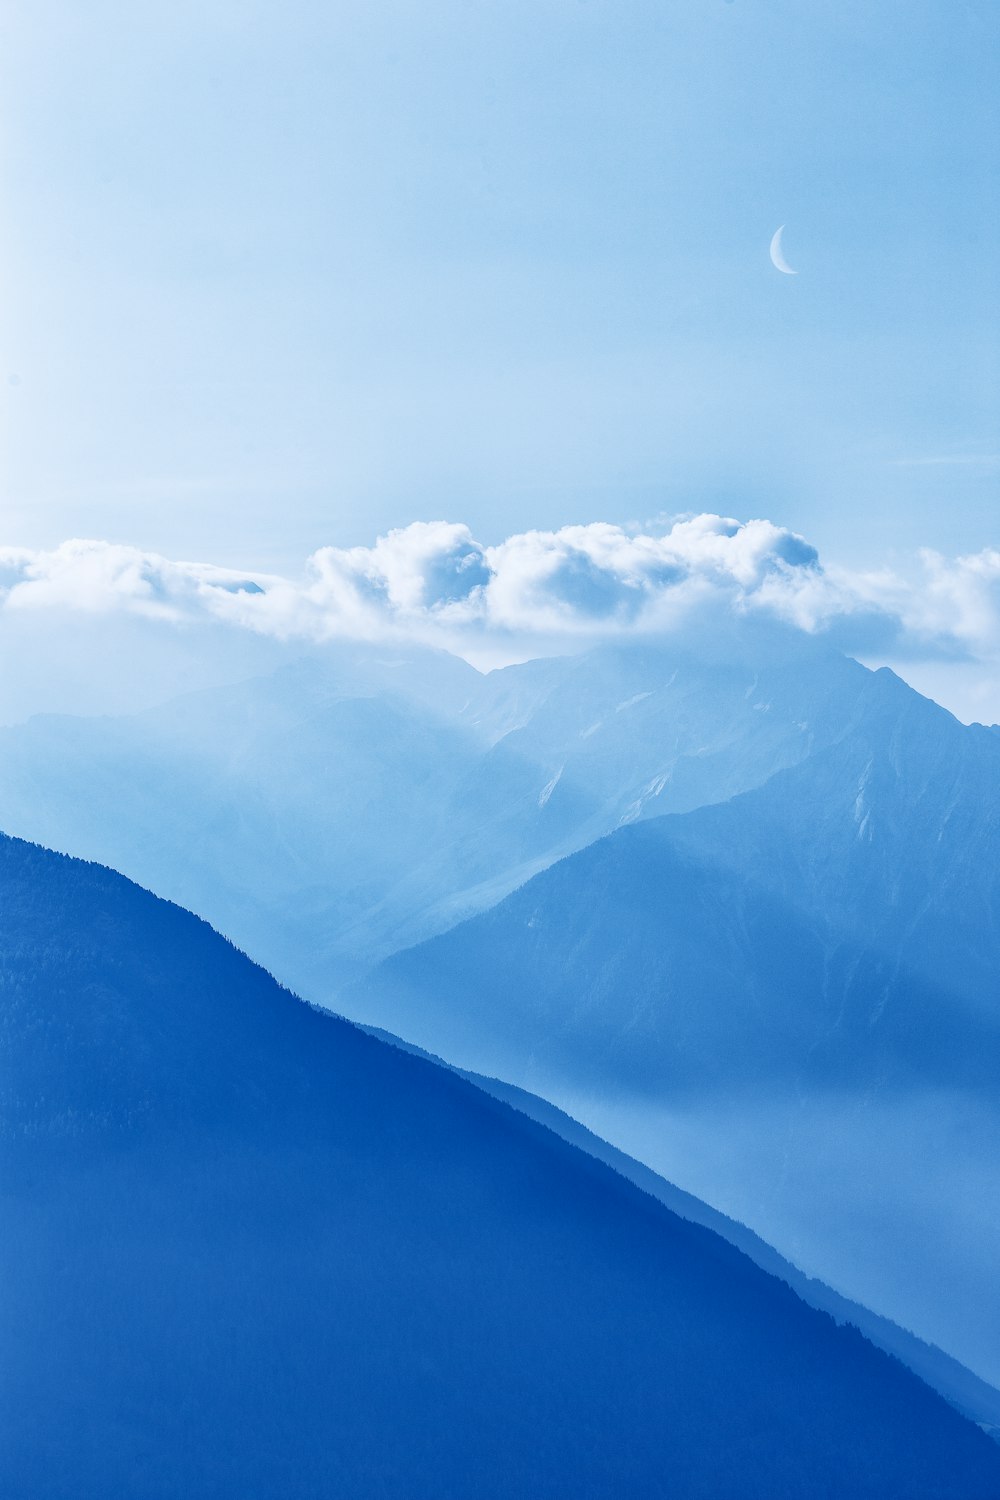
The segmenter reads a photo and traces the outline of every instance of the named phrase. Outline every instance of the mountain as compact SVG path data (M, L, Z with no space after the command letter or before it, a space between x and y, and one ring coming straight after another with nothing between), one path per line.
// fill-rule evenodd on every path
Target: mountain
M112 866L166 897L197 911L309 999L324 1004L369 965L494 904L538 871L625 823L726 799L837 740L871 674L829 648L779 627L748 620L668 643L619 645L482 674L446 653L392 647L328 646L267 676L186 695L143 713L119 718L40 717L0 731L0 824L6 831Z
M1000 1451L898 1363L805 1304L716 1235L677 1216L606 1167L458 1077L298 1002L203 923L108 871L5 838L0 841L0 992L3 1035L0 1170L5 1228L2 1244L0 1452L6 1488L22 1500L104 1500L113 1493L168 1497L470 1496L877 1496L881 1500L984 1500L1000 1490Z
M606 1141L544 1099L514 1085L470 1071L453 1070L513 1108L544 1125L574 1146L608 1165L683 1218L704 1226L727 1240L762 1269L786 1282L807 1304L829 1314L837 1323L853 1325L872 1343L900 1360L960 1411L1000 1440L1000 1390L983 1381L943 1351L802 1272L751 1230L674 1185ZM377 1028L364 1028L372 1034L444 1066L443 1061Z
M537 772L497 749L485 775L483 739L460 721L461 711L480 675L444 652L380 652L361 647L334 651L233 686L202 691L138 715L119 719L43 716L0 732L0 824L56 848L105 862L206 916L275 970L315 995L328 996L335 985L391 948L390 935L430 901L480 879L498 863L519 865L536 843L543 848L554 816L537 807ZM492 821L497 827L479 859L477 833ZM518 827L516 811L527 799L535 814Z
M321 974L327 987L381 952L378 933L409 915L411 900L393 891L419 863L450 801L461 848L471 845L469 815L461 806L461 788L479 762L481 742L454 720L477 673L445 653L385 653L357 648L289 666L267 677L190 695L143 714L121 719L42 717L0 733L0 801L4 826L55 847L111 864L163 895L202 912L286 977ZM493 768L496 796L517 799L516 775Z
M539 1092L625 1151L754 1228L804 1269L943 1347L995 1383L1000 1377L1000 1303L995 1272L1000 1252L1000 858L1000 743L987 730L963 726L885 671L868 675L838 740L728 802L626 828L537 876L493 910L383 964L342 1002L351 1013L466 1067Z
M591 826L579 832L581 845L627 822L720 801L755 786L840 737L870 674L861 665L822 642L770 622L748 618L727 621L707 618L682 635L651 641L635 640L599 647L575 656L523 664L487 674L463 711L464 719L543 771L545 800L557 802L574 788L583 791L594 810Z

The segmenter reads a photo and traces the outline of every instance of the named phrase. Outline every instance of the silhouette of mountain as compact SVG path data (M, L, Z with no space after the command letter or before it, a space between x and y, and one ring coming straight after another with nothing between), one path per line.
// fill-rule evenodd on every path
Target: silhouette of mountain
M1000 744L983 728L966 728L884 671L869 675L839 739L751 791L720 804L626 828L544 872L491 911L385 963L343 1002L348 1011L477 1072L497 1075L554 1101L623 1149L747 1223L806 1269L949 1350L993 1382L1000 1378L1000 1305L994 1268L999 1254L1000 1028L996 981L1000 966Z
M108 872L5 838L0 841L0 988L3 1029L0 1169L5 1202L0 1323L4 1360L0 1446L6 1488L21 1500L105 1500L109 1496L412 1496L827 1495L984 1500L1000 1488L1000 1454L988 1439L897 1363L806 1305L717 1236L676 1216L609 1169L459 1078L299 1003L200 921Z

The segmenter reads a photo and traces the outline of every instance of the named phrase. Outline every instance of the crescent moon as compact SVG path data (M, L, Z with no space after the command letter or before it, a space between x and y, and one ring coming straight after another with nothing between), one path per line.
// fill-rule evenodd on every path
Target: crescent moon
M798 274L786 261L782 251L781 243L784 225L777 229L770 242L770 259L777 270L787 275L794 275Z

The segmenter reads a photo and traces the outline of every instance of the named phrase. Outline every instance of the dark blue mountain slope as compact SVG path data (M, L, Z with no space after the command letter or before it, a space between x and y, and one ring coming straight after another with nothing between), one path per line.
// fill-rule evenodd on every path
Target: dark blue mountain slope
M759 1267L786 1282L807 1304L830 1314L839 1323L853 1324L872 1343L899 1359L960 1411L1000 1440L1000 1391L941 1350L812 1277L807 1276L749 1228L683 1190L595 1134L548 1101L517 1086L466 1070L455 1070L478 1087L552 1130L567 1142L608 1165L684 1219L708 1227L748 1256ZM443 1061L387 1032L365 1028L386 1041L447 1067Z
M714 1234L679 1219L611 1171L457 1077L300 1004L202 923L108 872L7 839L0 841L0 1128L4 1231L0 1285L0 1463L6 1491L22 1500L146 1497L514 1496L855 1497L974 1500L1000 1495L1000 1455L993 1444L897 1363L811 1309Z

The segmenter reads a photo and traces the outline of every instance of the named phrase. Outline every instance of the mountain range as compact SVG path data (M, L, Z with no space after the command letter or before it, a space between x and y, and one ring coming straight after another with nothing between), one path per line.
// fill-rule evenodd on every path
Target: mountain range
M613 645L482 674L441 650L333 645L263 676L187 694L135 715L86 717L43 714L0 730L0 829L107 864L202 915L309 999L324 1004L373 963L496 903L534 873L622 825L663 812L688 810L751 788L837 738L868 678L865 669L823 644L761 621L713 621L686 643Z
M411 648L330 646L270 675L186 695L136 715L116 718L39 717L0 732L0 827L101 862L203 915L300 994L557 1103L604 1139L761 1234L804 1271L933 1341L997 1384L1000 1342L997 1065L997 795L1000 743L994 732L962 725L885 671L873 673L821 641L749 617L704 622L681 637L615 644L482 674L447 654Z
M345 1008L458 1064L519 1084L559 1104L602 1136L763 1234L800 1266L946 1347L994 1382L1000 1377L1000 1309L995 1272L1000 1254L1000 1096L1000 1019L996 977L1000 970L1000 744L985 728L964 726L885 671L869 674L838 740L727 802L626 827L537 876L490 911L382 964L348 999Z
M0 1440L5 1486L23 1500L104 1500L112 1493L164 1497L470 1496L871 1496L873 1500L985 1500L1000 1490L1000 1449L899 1364L810 1306L708 1229L680 1218L607 1167L459 1077L299 1002L201 921L106 870L0 837L0 1011L3 1027L0 1177L6 1212L2 1250Z

